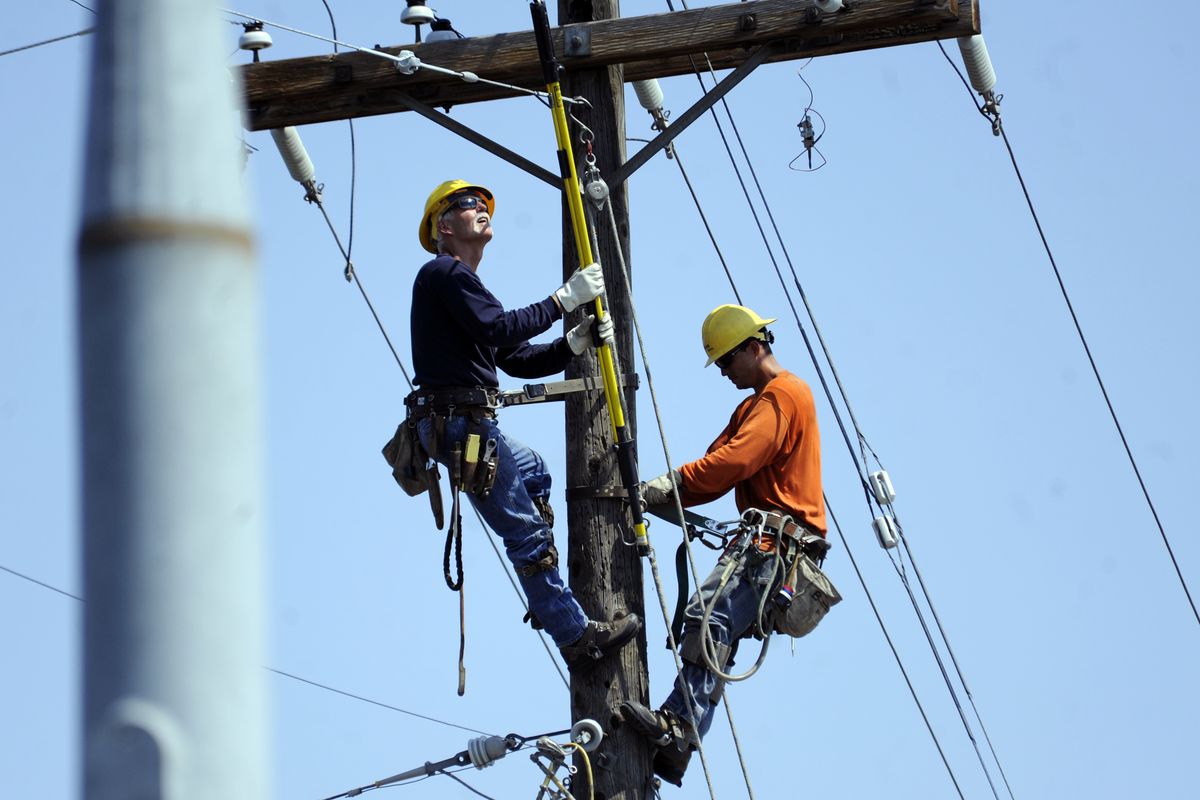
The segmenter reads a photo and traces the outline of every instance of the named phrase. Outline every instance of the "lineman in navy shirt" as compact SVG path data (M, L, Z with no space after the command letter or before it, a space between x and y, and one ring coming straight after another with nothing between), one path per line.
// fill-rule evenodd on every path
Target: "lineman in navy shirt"
M550 344L531 344L528 340L546 331L567 313L604 293L604 279L598 263L578 271L550 296L518 309L506 311L477 275L484 249L493 236L491 221L495 205L492 193L484 187L454 179L438 186L428 198L418 234L423 248L436 255L419 270L413 285L411 336L417 393L498 387L497 367L516 378L539 378L562 371L570 359L592 345L595 318L590 316ZM528 601L531 615L550 634L570 665L588 657L597 658L629 641L641 626L634 613L609 622L589 620L560 575L551 529L552 517L548 501L552 479L540 455L501 432L493 416L484 416L478 423L488 428L484 437L496 439L498 460L495 482L488 496L467 495L488 525L501 537ZM446 464L453 444L465 440L470 419L461 413L448 420L433 457ZM432 424L428 416L417 423L422 445L430 449ZM612 341L612 317L607 317L596 329L601 339Z

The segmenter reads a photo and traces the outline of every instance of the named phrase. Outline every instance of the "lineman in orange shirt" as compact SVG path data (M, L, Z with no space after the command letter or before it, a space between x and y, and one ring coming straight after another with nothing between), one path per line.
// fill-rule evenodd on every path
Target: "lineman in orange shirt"
M729 422L703 457L644 484L642 494L649 507L673 502L672 484L678 487L684 507L710 502L733 490L739 513L752 509L781 512L799 524L792 534L798 543L802 535L812 544L823 546L827 526L821 483L819 438L812 392L806 383L782 367L770 349L775 336L765 327L776 320L763 318L743 306L723 305L711 312L702 325L702 339L708 358L737 388L754 390L735 409ZM689 603L680 648L684 662L683 677L658 711L628 699L621 704L621 715L633 728L657 745L653 769L665 780L680 786L691 752L710 725L723 682L711 668L711 656L705 657L700 629L706 605L710 607L711 653L716 651L720 670L727 665L739 639L753 633L761 608L762 592L773 588L775 561L755 544L734 553L736 542L725 553ZM744 560L721 587L722 572L739 555Z

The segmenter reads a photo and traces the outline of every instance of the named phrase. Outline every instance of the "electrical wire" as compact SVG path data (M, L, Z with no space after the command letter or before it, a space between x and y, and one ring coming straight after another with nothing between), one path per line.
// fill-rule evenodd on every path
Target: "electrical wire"
M817 324L812 310L785 245L746 148L726 99L722 97L721 101L740 147L774 231L776 237L791 271L794 284L802 299L819 340L826 360L837 384L844 404L854 426L859 442L859 454L856 455L841 417L805 329L801 323L779 266L766 235L726 136L714 109L710 110L738 179L767 251L809 353L828 400L834 413L851 458L855 465L869 509L871 505L871 494L865 473L866 469L865 437L854 415L843 385L834 365L827 346ZM994 784L964 715L962 718L968 737L974 745L981 766L990 784ZM943 669L946 685L956 705L958 705L957 692ZM921 622L923 628L927 628L921 611L914 598L914 610ZM692 63L702 89L707 90L699 70L693 58ZM930 638L930 644L934 651L934 655L940 660L936 646ZM708 68L716 81L715 72L709 60ZM671 0L667 0L668 8L674 10ZM957 782L951 770L950 775L957 788ZM897 661L903 671L903 665L896 653ZM949 765L943 754L943 760L949 771ZM941 748L935 737L935 743L941 753ZM843 537L843 543L849 548ZM861 465L859 461L860 455L862 459ZM933 732L930 726L931 736Z
M69 0L69 1L82 8L94 14L98 13L95 10L84 4L78 0Z
M299 35L335 45L340 45L348 49L385 59L404 67L415 66L419 68L458 78L471 83L481 83L521 94L543 98L547 96L544 92L481 77L471 72L459 71L431 64L417 59L409 52L410 59L404 58L375 49L363 47L299 29L223 7L222 12L238 17ZM588 104L581 99L562 97L564 104Z
M280 676L340 695L431 722L473 733L484 735L493 735L487 732L409 710L360 695L325 684L276 668L264 666L265 670ZM1 570L46 589L81 602L86 602L84 598L34 578L4 565L0 565Z
M83 603L83 598L80 596L61 589L52 585L39 580L18 571L2 565L0 565L0 569L13 575L39 586L58 593L66 597L74 599Z
M0 57L9 55L73 38L90 34L94 32L96 28L87 28L76 32L37 42L4 51L0 51Z
M1197 607L1133 453L1101 375L1071 300L1061 273L1034 205L1001 119L998 114L993 122L995 129L1002 138L1040 239L1079 338L1129 462L1195 619L1200 625L1200 611ZM943 55L958 75L970 93L972 89L939 40L938 45ZM977 103L976 109L987 118L991 119ZM974 93L971 97L974 105Z

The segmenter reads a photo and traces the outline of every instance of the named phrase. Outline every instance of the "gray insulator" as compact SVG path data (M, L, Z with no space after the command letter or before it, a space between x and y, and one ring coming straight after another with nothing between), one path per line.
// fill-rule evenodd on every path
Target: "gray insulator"
M996 83L996 77L983 36L978 35L967 37L961 37L957 39L961 54L970 79L971 86L980 94L985 95L991 93Z
M835 13L840 10L843 6L842 0L814 0L814 5L823 12L828 13Z
M478 769L483 769L503 757L507 754L507 745L504 738L497 736L481 736L468 741L468 754L473 765Z
M664 96L661 87L656 79L634 81L634 88L641 106L648 111L654 111L663 108Z
M272 129L270 133L283 159L292 178L303 185L312 181L315 176L315 170L295 127L288 127L280 129Z

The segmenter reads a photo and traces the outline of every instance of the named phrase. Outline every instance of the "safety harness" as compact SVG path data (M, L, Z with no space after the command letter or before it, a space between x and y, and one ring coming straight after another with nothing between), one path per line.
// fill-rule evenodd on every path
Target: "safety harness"
M783 511L746 509L739 520L702 526L689 523L688 538L700 538L706 546L715 547L701 538L708 533L717 537L725 544L722 558L727 561L709 601L700 596L703 611L700 625L687 631L681 638L680 654L683 660L706 667L725 683L744 680L755 673L764 661L772 632L777 632L798 638L812 631L841 596L820 568L830 547L824 538ZM714 608L726 595L735 576L748 578L759 572L758 567L768 560L773 562L769 575L758 577L759 603L754 625L749 633L764 642L754 666L739 676L723 672L736 650L737 641L726 646L713 641L709 624ZM683 617L678 608L672 631L683 631ZM686 591L686 570L680 569L681 592ZM677 556L677 569L683 565Z

